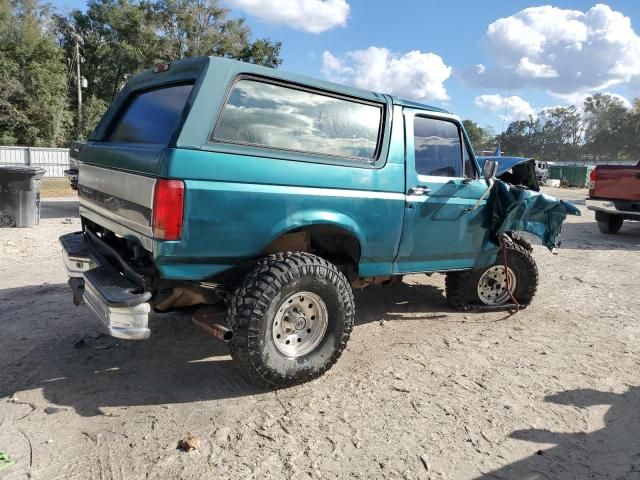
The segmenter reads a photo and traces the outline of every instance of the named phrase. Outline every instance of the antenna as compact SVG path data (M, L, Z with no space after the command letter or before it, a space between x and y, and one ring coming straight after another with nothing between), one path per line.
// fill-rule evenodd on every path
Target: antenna
M510 86L508 91L507 102L506 102L504 111L502 119L502 124L500 134L501 136L504 132L505 122L506 121L507 113L512 96L511 94L512 92L512 87ZM496 149L494 156L501 156L502 152L501 151L501 146L499 142L497 142Z
M503 114L501 130L500 134L504 133L504 126L506 119L507 113L512 96L511 95L511 88L509 88L508 92L507 101L505 105L505 109Z

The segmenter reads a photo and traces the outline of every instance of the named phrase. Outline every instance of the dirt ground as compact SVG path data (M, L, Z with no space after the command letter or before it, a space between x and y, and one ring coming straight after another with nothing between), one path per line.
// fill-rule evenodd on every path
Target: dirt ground
M443 276L411 276L397 286L368 288L357 293L357 324L345 354L327 375L309 384L274 392L259 389L246 382L227 354L226 346L198 331L187 318L175 315L153 319L151 339L143 342L127 342L99 336L100 328L85 306L73 307L56 237L79 228L75 198L43 199L43 219L35 229L0 229L0 449L17 462L0 472L0 479L136 479L141 478L228 479L260 478L457 479L640 479L640 316L640 224L626 224L618 236L605 236L597 231L593 214L584 209L585 190L547 190L579 204L584 216L570 218L563 231L563 247L557 257L537 245L535 252L541 274L540 290L531 307L513 316L502 313L479 314L454 312L445 304ZM178 441L189 433L201 439L199 449L185 454L176 448Z
M43 178L41 186L41 197L74 197L78 195L70 186L68 178Z

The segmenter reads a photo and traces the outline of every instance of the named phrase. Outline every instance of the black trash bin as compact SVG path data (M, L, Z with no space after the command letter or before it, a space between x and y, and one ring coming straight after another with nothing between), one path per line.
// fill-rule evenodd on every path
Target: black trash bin
M39 223L40 215L40 194L41 180L45 172L43 168L24 166L0 166L0 227L31 227Z

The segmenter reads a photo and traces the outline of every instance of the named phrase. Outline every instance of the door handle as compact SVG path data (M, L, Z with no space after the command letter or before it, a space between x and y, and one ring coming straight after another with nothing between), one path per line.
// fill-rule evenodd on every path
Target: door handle
M431 191L428 187L424 186L418 186L410 188L409 187L408 193L409 195L422 196L428 195L432 192Z

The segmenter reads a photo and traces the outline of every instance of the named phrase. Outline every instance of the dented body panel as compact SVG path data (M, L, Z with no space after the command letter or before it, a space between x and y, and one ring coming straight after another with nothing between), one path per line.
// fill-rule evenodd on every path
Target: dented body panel
M537 236L548 249L552 250L560 246L559 238L562 225L567 215L580 215L579 209L570 203L547 195L522 188L515 187L502 181L497 181L489 199L489 207L491 211L491 230L494 235L513 232L526 232Z

